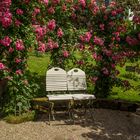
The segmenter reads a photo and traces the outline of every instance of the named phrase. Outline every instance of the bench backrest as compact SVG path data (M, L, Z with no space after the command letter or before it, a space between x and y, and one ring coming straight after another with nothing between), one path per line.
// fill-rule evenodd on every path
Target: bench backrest
M88 89L87 88L86 81L86 77L85 72L78 68L75 68L71 69L71 70L67 72L67 77L68 91L80 91Z
M64 70L60 68L56 67L55 67L51 69L49 69L46 73L46 91L48 92L52 92L69 91L85 91L87 88L86 81L86 77L85 72L80 69L76 68L74 68L67 72Z
M67 91L67 75L66 71L60 68L56 67L55 67L51 69L49 69L46 73L46 91Z

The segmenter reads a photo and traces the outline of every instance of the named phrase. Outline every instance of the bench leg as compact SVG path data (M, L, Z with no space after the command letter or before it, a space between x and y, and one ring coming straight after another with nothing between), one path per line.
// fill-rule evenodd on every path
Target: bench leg
M51 125L50 120L51 116L50 115L50 111L48 117L49 115L49 125Z

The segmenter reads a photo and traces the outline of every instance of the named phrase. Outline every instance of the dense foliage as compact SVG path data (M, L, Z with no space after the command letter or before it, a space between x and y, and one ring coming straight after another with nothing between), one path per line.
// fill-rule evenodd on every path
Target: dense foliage
M72 60L74 64L82 67L86 67L86 72L88 72L90 76L89 77L95 86L95 94L99 97L106 97L114 84L119 84L123 82L116 77L119 73L116 67L117 63L123 65L127 57L133 56L139 52L140 36L140 26L139 28L140 20L139 15L135 15L132 22L129 22L126 17L127 11L112 1L107 7L104 4L98 3L94 0L35 0L21 0L17 1L5 0L1 0L0 3L0 44L0 80L7 79L8 81L9 89L8 96L10 100L6 100L7 112L16 112L29 110L29 100L38 87L32 82L28 81L29 74L27 70L27 58L29 49L34 47L38 52L43 53L50 50L51 56L51 66L59 66L63 68L66 68L67 61ZM84 57L80 60L76 60L73 54L76 50L80 50ZM89 64L87 61L88 57L96 61L96 65ZM124 85L128 85L127 81L123 81Z

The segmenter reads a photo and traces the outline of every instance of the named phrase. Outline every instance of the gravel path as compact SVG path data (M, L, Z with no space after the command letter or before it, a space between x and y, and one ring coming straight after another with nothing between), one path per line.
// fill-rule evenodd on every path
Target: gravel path
M132 113L128 112L124 112L111 110L100 109L96 109L94 112L94 121L88 118L86 121L82 119L80 119L76 120L76 124L72 126L71 122L66 121L66 119L60 119L61 115L57 120L57 116L56 117L57 121L53 121L50 127L46 122L46 118L45 114L40 117L38 121L34 122L29 122L18 124L9 124L3 121L0 121L0 140L140 140L140 125L134 123L132 117Z

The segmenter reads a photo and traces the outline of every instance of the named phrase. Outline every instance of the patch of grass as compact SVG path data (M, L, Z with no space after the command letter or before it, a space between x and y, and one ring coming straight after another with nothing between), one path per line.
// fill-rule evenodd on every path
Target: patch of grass
M33 121L35 117L35 112L33 111L31 112L25 113L21 115L17 116L11 115L5 117L4 120L9 123L16 124L17 124L29 121Z
M107 98L112 99L119 99L129 101L136 102L140 102L140 92L139 91L134 89L124 90L123 88L117 87L113 87L113 91L112 89L113 94L112 94ZM117 94L114 94L115 93Z
M38 75L39 75L45 76L50 60L50 54L48 53L43 55L37 56L35 54L31 54L28 60L28 66L30 71L33 72L38 73Z

